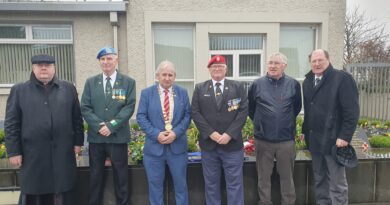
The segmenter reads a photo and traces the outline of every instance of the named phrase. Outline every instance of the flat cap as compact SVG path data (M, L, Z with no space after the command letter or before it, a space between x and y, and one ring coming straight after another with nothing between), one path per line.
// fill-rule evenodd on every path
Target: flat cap
M111 54L117 55L116 49L112 47L110 47L106 46L108 47L104 47L100 49L97 55L97 59L99 59L103 56Z
M53 56L45 54L38 54L40 55L36 55L32 56L31 60L32 64L42 64L40 63L54 64L55 62L55 58Z
M358 165L358 161L356 153L353 147L349 144L347 146L343 147L336 147L336 145L333 146L331 150L331 154L335 161L339 164L346 167L351 168L355 167Z
M214 56L210 59L208 63L207 68L211 68L209 67L213 64L226 64L225 58L223 56L219 55L216 55Z

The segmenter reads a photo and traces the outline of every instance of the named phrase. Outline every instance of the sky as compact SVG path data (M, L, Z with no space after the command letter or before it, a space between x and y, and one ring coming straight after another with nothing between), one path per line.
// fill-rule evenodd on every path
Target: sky
M366 17L373 19L374 19L379 23L386 23L386 25L385 29L388 34L390 34L390 0L347 0L347 12L348 10L352 10L357 6L359 6L359 10L363 12L364 10Z

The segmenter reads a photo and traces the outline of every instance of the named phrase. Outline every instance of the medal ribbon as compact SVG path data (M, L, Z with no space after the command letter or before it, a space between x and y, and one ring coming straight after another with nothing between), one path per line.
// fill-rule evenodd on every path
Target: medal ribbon
M170 95L169 96L169 91L168 89L164 89L164 96L158 86L158 92L160 96L160 100L163 113L165 124L171 124L171 122L173 118L173 111L174 101L173 96L174 98L174 91L172 86L172 91Z

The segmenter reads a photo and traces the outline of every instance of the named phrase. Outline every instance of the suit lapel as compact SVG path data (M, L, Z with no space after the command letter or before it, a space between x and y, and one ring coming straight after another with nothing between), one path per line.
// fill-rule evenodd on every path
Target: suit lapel
M112 95L114 94L115 89L120 89L122 87L123 79L122 75L118 72L117 73L116 80L115 80L112 92ZM106 105L108 106L113 102L112 97L112 96L108 96L110 97L106 98Z
M157 83L155 87L154 88L153 90L152 88L152 97L153 101L152 104L153 106L157 106L157 107L159 118L160 119L163 121L163 125L164 123L164 119L162 110L161 105L161 100L159 92L159 84Z
M219 105L218 110L220 110L223 105L227 100L227 98L229 94L229 90L230 84L229 80L225 79L224 83L223 92L223 96L220 106Z
M104 89L103 78L102 74L98 74L100 75L96 76L94 81L95 87L97 93L98 99L104 99L105 103L106 101L105 93Z
M172 125L174 121L177 118L178 112L181 108L180 105L179 93L177 91L179 90L175 87L177 86L174 86L172 87L174 95L173 97L174 101L173 109L174 109L173 114Z
M206 92L205 90L205 95L209 95L211 97L209 98L211 102L209 103L211 103L216 107L214 108L218 109L217 103L216 101L214 89L212 80L208 80L210 81L207 81Z

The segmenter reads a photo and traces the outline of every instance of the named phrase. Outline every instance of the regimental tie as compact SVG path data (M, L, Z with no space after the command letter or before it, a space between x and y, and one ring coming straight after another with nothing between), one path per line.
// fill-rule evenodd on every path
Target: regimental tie
M218 82L214 85L216 86L216 91L215 96L217 105L219 108L220 103L221 105L222 97L222 92L220 87L221 85L222 84Z
M316 77L315 80L314 86L316 86L320 83L321 79L318 77Z
M169 119L170 113L170 108L169 93L168 89L164 89L164 117L165 119L163 120L168 121L171 119Z
M105 90L106 98L111 98L112 86L110 80L112 79L109 77L107 77L106 80Z

